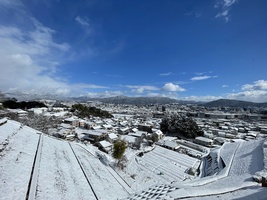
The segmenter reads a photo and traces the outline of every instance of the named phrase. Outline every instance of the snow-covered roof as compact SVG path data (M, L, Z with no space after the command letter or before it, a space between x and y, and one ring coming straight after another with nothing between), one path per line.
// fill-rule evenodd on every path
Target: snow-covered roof
M111 143L105 140L101 141L98 143L104 148L110 147L113 145Z
M74 116L64 119L64 121L71 122L78 120L78 118Z
M106 124L102 126L107 129L112 128L112 125L110 124Z
M136 137L128 135L124 135L123 137L122 135L122 139L129 143L135 143L136 141Z
M135 137L141 137L147 135L147 132L141 131L137 131L135 132L134 132L127 134Z
M117 139L118 137L115 133L111 133L107 135L109 136L108 137L111 139Z
M213 140L208 138L199 136L200 137L196 137L195 140L206 142L208 143L213 142Z
M174 141L168 141L168 140L164 142L164 146L174 149L178 147L179 145Z

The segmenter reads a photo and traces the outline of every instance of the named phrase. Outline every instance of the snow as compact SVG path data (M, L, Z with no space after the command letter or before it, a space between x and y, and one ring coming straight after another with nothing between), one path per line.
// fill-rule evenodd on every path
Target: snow
M8 122L0 126L0 142L2 146L0 154L0 192L1 194L0 199L10 199L19 200L26 197L27 192L28 188L28 181L29 183L34 158L39 136L36 131L27 127L23 127L18 123L8 120Z
M88 185L87 181L83 174L77 161L68 143L58 140L44 136L41 146L42 149L40 162L39 167L37 189L36 195L36 199L95 199L93 193Z
M206 154L205 160L200 166L200 160L156 145L141 157L136 155L138 152L128 148L126 152L127 164L123 170L111 168L115 162L109 155L99 151L95 146L74 142L68 142L44 135L33 129L11 120L8 121L0 126L0 199L25 199L28 193L30 199L104 199L177 199L181 198L198 199L232 199L234 195L236 199L262 199L266 197L267 193L266 189L261 187L251 178L255 173L264 169L264 161L266 161L266 150L263 139L249 141L237 140L231 143L226 143L220 148L211 149ZM203 178L189 175L187 170L200 167L203 172ZM226 164L225 168L222 168L222 163Z
M84 149L82 144L70 143L50 137L46 135L40 136L37 131L13 121L8 120L7 123L0 126L0 140L1 144L0 165L1 169L0 178L0 191L1 195L0 199L21 199L25 198L29 192L29 199L97 199L116 199L119 197L126 197L133 192L123 179L109 166L103 164L96 155L96 149L91 146ZM38 146L39 137L41 138ZM91 155L90 151L94 152Z
M117 199L118 196L123 197L128 195L128 189L124 188L120 183L113 175L113 173L110 173L111 168L107 166L103 165L101 161L97 159L91 154L83 148L80 147L82 146L72 145L75 152L84 170L86 175L90 178L92 186L95 190L96 195L100 199Z
M217 180L206 184L203 180L203 185L199 185L198 187L179 187L183 189L180 189L173 192L172 196L179 197L179 198L191 196L201 196L217 194L224 193L248 187L257 185L257 183L252 180L252 176L259 170L263 168L263 161L262 163L263 158L261 149L262 141L257 141L253 141L243 142L239 143L238 147L234 153L234 158L229 165L229 172L226 177L217 178Z

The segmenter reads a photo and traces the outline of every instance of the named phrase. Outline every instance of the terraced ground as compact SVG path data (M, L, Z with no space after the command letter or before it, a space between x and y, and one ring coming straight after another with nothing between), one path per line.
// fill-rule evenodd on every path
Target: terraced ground
M36 199L40 200L47 199L100 199L166 199L210 197L248 188L258 191L256 183L252 180L252 176L258 171L263 170L263 151L262 149L263 139L251 141L225 144L220 150L218 155L223 159L226 167L216 175L195 180L183 182L184 179L194 179L185 172L191 167L197 168L200 164L200 160L157 146L153 150L144 154L141 158L134 155L132 161L134 168L138 173L135 178L129 176L136 171L126 171L131 180L130 181L99 160L92 146L87 146L77 143L72 143L52 138L37 131L12 120L0 120L0 199L4 200L9 199L15 200L28 199ZM241 191L239 195L243 195Z
M140 164L149 170L157 174L159 174L168 181L181 181L187 178L194 178L186 172L189 168L193 167L198 168L199 164L200 166L200 162L198 159L190 157L184 154L177 152L158 146L156 146L154 150L150 152L145 154L139 162Z
M132 191L131 189L117 173L110 167L105 165L96 157L84 148L79 145L73 144L43 135L35 130L8 119L5 123L0 126L0 167L1 171L0 176L0 199L19 199L65 199L117 199L118 196L123 197L127 197Z

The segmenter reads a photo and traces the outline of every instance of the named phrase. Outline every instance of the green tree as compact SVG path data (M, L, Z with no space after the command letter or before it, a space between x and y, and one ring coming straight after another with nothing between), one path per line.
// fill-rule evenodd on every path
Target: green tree
M113 158L117 159L118 161L122 159L124 155L125 149L126 151L127 146L126 142L123 140L119 140L115 142L113 150Z
M80 104L76 104L74 105L73 105L71 110L72 112L76 112L77 115L82 118L87 117L93 116L105 118L111 118L114 116L112 115L107 111L105 111L95 107L89 107L85 105Z
M204 132L199 128L197 124L192 118L183 116L181 115L175 115L168 118L164 118L161 123L160 126L161 131L165 134L170 134L174 136L179 136L187 138L193 139L198 136L203 136Z

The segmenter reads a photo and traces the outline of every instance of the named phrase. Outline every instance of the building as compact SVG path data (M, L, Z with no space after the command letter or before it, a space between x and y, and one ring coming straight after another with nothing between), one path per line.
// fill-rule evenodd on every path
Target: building
M98 143L97 141L96 146L98 146L99 150L101 150L107 153L112 151L113 146L114 145L109 142L105 140L99 142Z
M206 146L211 146L213 144L213 140L211 139L210 139L203 137L196 137L194 141L197 145L198 144Z

